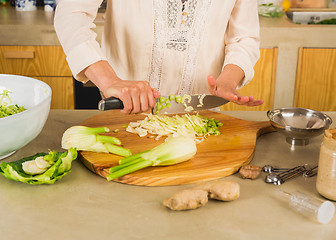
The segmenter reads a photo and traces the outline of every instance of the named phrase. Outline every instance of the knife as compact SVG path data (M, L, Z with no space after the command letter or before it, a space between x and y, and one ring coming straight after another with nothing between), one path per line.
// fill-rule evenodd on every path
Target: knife
M173 100L170 96L163 96L156 99L157 104L155 106L152 110L153 115L157 113L164 114L168 114L183 113L195 111L199 111L213 108L218 107L225 104L229 102L229 101L223 98L214 95L198 94L192 95L175 96ZM101 100L98 104L98 109L100 110L123 109L123 105L122 101L118 98L114 97L110 97ZM162 108L158 107L161 103ZM182 99L182 103L178 101Z

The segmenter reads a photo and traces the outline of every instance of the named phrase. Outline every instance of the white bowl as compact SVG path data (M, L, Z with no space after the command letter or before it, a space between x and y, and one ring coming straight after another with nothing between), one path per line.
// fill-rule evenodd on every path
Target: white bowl
M12 103L10 104L16 104L24 107L28 110L6 117L0 118L0 159L2 159L9 156L19 149L26 145L39 135L49 115L52 91L50 87L45 83L39 80L28 77L14 75L0 74L0 94L5 90L11 90L10 96Z

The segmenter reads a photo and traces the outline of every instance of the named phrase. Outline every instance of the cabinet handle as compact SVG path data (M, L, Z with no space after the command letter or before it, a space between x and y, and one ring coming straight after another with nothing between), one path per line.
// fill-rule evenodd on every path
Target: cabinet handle
M35 52L33 51L4 51L3 56L4 54L4 58L11 59L33 59L35 56Z

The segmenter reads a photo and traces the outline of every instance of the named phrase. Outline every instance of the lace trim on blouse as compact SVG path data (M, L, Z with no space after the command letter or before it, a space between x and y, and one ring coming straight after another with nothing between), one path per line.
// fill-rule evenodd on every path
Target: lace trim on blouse
M211 0L189 0L185 1L179 0L169 0L165 1L159 0L153 0L154 16L154 40L152 54L152 68L149 80L152 87L160 90L161 76L163 60L163 55L166 48L171 50L184 52L186 55L186 61L183 67L183 72L181 84L178 93L180 95L191 92L196 62L196 58L207 12L211 2Z

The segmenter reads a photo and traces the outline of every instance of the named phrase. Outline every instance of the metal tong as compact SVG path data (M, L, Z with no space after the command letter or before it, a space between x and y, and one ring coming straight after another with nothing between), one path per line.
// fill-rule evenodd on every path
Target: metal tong
M317 175L318 166L316 166L310 169L305 171L303 174L304 177L312 177L316 175Z
M305 165L301 165L303 166L298 166L279 173L272 172L268 174L265 178L265 182L268 183L272 183L276 185L280 185L286 181L297 176L306 172L307 170Z

